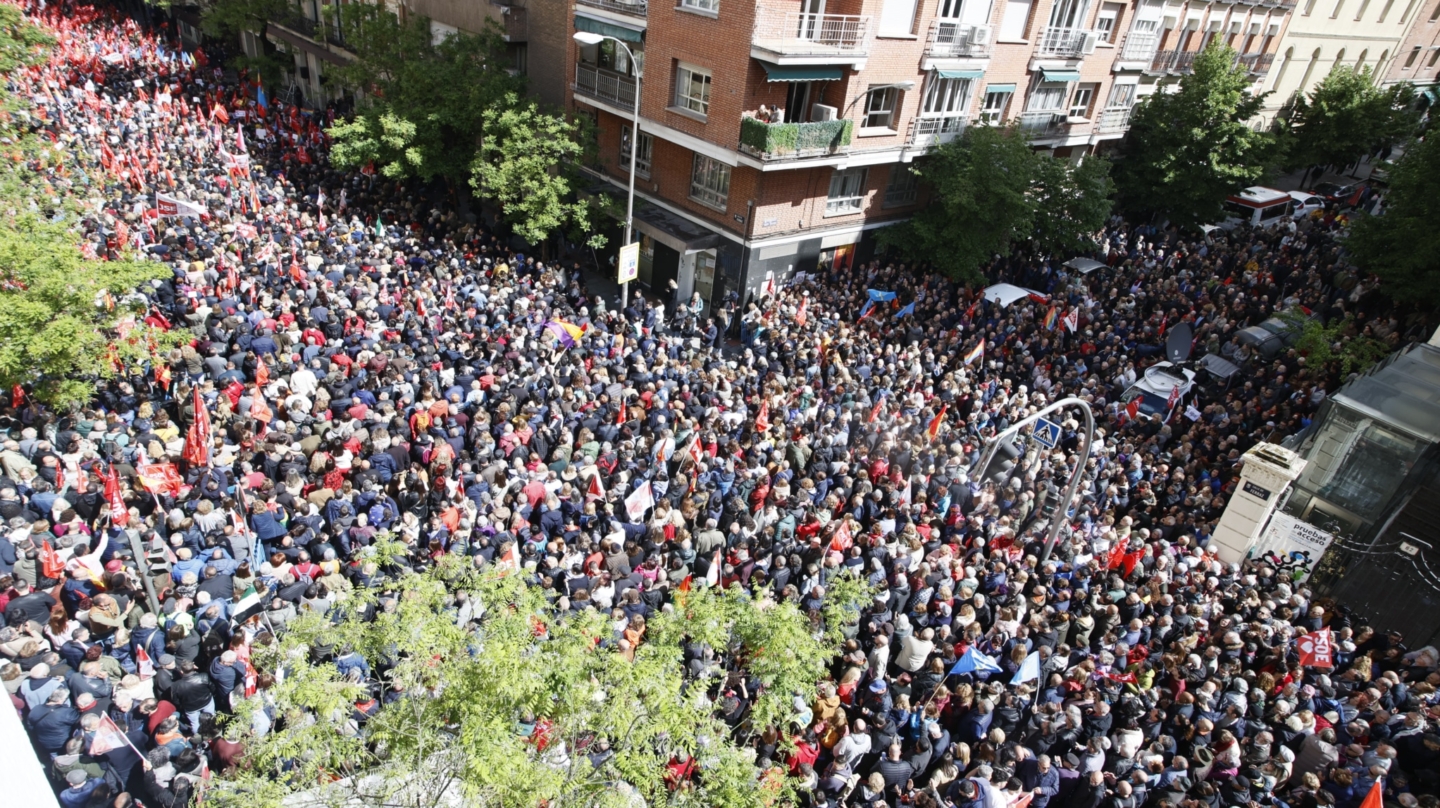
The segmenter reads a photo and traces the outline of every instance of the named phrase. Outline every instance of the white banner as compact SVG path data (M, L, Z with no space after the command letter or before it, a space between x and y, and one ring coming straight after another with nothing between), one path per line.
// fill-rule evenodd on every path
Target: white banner
M197 217L207 215L208 211L193 203L163 194L156 193L156 206L161 217L182 216L190 216Z
M1267 560L1285 574L1300 582L1306 581L1335 537L1331 534L1296 518L1277 511L1250 555L1254 558Z

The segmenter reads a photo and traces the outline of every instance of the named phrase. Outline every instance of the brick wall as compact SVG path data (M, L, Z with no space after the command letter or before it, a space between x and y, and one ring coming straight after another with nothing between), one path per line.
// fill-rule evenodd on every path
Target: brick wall
M567 55L571 49L573 27L569 0L526 0L528 18L528 39L527 74L531 93L545 104L561 107L565 105L572 73L568 71Z

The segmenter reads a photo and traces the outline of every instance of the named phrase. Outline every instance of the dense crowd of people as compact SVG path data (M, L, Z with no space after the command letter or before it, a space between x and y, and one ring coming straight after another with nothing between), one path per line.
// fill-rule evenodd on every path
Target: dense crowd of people
M875 590L812 702L799 703L788 725L747 728L761 765L787 770L807 805L1099 808L1262 806L1358 808L1377 781L1389 805L1437 806L1437 651L1356 622L1264 563L1222 564L1206 547L1249 447L1299 431L1342 378L1289 349L1267 359L1235 334L1296 306L1400 347L1411 334L1339 251L1343 211L1205 240L1112 221L1098 254L1108 267L1085 276L1031 257L998 260L989 274L1038 292L1005 308L960 285L886 260L825 267L801 281L707 311L636 293L624 309L588 292L578 267L540 261L414 187L327 164L324 115L258 100L251 83L226 81L215 53L182 52L166 27L148 28L105 9L65 3L28 9L58 37L49 61L9 76L25 125L63 148L72 171L41 167L57 191L88 206L80 230L88 254L146 253L174 273L117 302L146 324L185 335L171 356L100 384L89 407L53 413L20 388L3 397L0 457L0 673L65 806L193 806L209 772L244 765L244 747L283 716L222 736L216 722L273 680L249 663L251 644L301 610L326 610L356 588L384 585L365 553L382 534L403 540L416 568L453 553L516 567L563 610L597 609L616 618L617 645L643 642L645 621L687 576L812 608L843 569L865 577ZM1201 387L1169 416L1136 413L1120 396L1160 354L1165 332L1184 322L1194 330L1196 354L1218 353L1245 369L1231 384ZM988 476L975 466L989 437L1066 395L1088 400L1099 426L1088 453L1072 410L1053 449L1023 439L1009 467ZM1302 668L1293 640L1328 627L1337 642L1333 669ZM337 667L383 684L382 662L349 655ZM1060 540L1047 558L1041 539L1052 518L1064 520ZM694 763L672 767L672 785L706 777ZM1084 466L1077 500L1060 502L1075 463ZM740 726L744 699L716 700ZM142 581L136 545L161 574ZM264 614L236 607L255 592ZM182 203L162 216L155 193Z

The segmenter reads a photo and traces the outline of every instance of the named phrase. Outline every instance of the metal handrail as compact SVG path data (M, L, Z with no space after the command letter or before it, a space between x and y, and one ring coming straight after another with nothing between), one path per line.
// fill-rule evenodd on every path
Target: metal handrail
M571 89L582 95L614 103L626 109L634 110L636 95L636 83L634 78L581 62L576 64L576 77Z
M622 0L576 0L577 3L633 16L648 17L648 0L637 0L637 2L626 2Z
M849 55L861 55L867 49L870 17L865 16L801 13L789 11L782 16L777 13L761 13L756 16L753 39L756 43L785 54L804 55L822 55L840 52Z

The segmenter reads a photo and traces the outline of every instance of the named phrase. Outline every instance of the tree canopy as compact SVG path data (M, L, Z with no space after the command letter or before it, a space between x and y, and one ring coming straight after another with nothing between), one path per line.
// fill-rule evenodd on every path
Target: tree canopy
M460 184L468 178L487 110L497 108L523 93L524 80L510 74L505 42L493 25L478 34L459 32L436 42L427 18L413 15L402 21L383 4L351 3L340 6L340 22L347 46L358 57L351 64L327 68L331 81L365 93L350 125L335 128L331 133L335 146L332 158L340 167L357 167L373 161L378 169L393 177L444 178Z
M1440 299L1440 231L1435 224L1440 218L1440 138L1431 136L1410 143L1389 173L1389 190L1382 215L1359 214L1344 244L1360 267L1377 275L1383 280L1379 290L1393 299L1434 309Z
M1180 226L1193 226L1220 220L1225 197L1261 179L1274 154L1275 136L1252 129L1249 122L1261 109L1264 96L1250 93L1251 81L1244 67L1237 65L1234 50L1216 40L1195 58L1193 73L1180 78L1177 90L1164 86L1135 106L1124 146L1124 159L1117 163L1116 182L1122 206L1137 213L1154 214Z
M205 797L207 805L250 807L276 805L289 794L306 792L320 805L361 797L359 804L522 806L632 806L644 803L743 808L769 804L789 787L778 772L757 779L754 752L738 739L775 723L787 736L797 728L781 724L796 695L810 700L841 640L841 632L869 595L868 584L847 573L828 586L821 632L795 604L754 601L738 587L727 591L702 587L677 595L677 608L656 613L637 649L620 648L609 616L590 609L567 612L518 575L476 569L465 555L451 555L424 571L407 570L375 588L355 591L330 618L311 613L295 619L278 638L257 643L256 668L279 673L275 683L240 705L226 732L247 742L244 768L218 778ZM713 649L744 668L760 696L746 724L734 731L715 716L726 669L686 667L700 646ZM336 666L336 657L353 652L366 659L387 691L365 716L355 708L376 695ZM700 764L694 778L667 782L667 763L688 754ZM262 738L251 733L257 708L281 718ZM381 541L381 554L395 546Z
M984 282L982 270L996 254L1007 254L1012 244L1031 242L1043 253L1082 252L1093 246L1093 235L1109 216L1111 186L1108 160L1091 157L1078 164L1036 153L1019 127L978 126L967 129L962 136L940 146L912 170L931 187L931 202L905 224L880 231L879 239L916 261L927 261L949 276L977 283Z
M1415 125L1417 115L1408 107L1414 97L1414 89L1407 83L1380 88L1376 86L1370 67L1358 71L1352 67L1341 65L1336 67L1307 95L1298 96L1287 122L1290 136L1288 163L1295 168L1314 166L1344 166L1388 143L1392 143L1409 133Z

